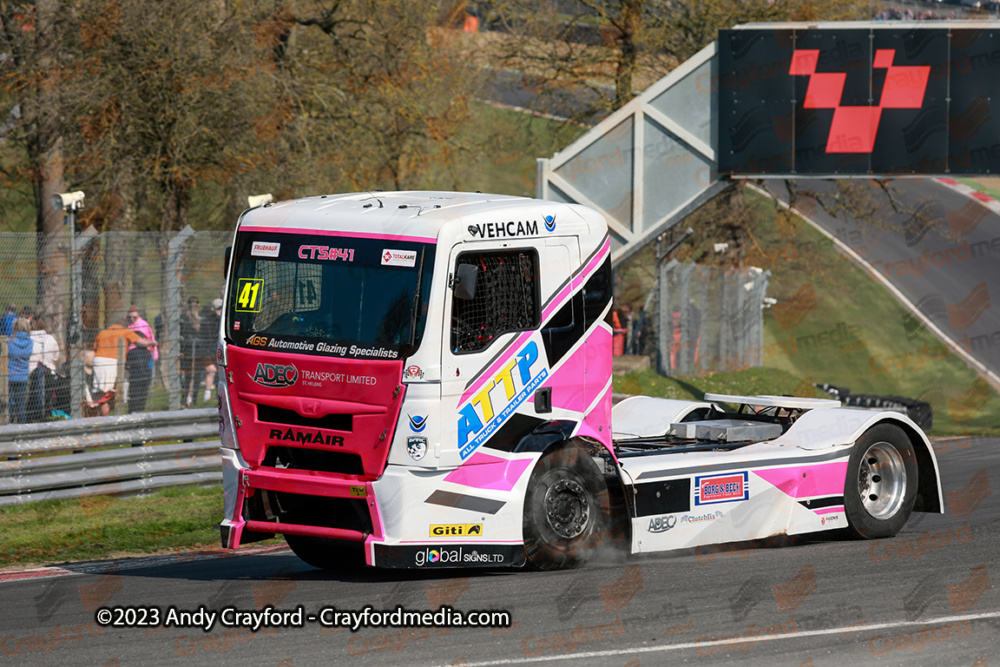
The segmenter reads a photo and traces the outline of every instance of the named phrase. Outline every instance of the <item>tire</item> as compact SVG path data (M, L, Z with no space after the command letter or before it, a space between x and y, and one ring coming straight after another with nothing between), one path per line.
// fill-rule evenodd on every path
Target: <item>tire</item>
M916 456L912 445L900 427L888 424L879 424L868 430L856 441L849 461L844 495L846 515L849 523L848 531L858 538L871 539L891 537L900 531L907 522L915 502L918 479Z
M530 477L525 501L523 525L524 545L526 560L531 566L543 570L577 567L591 559L607 533L610 525L610 502L608 490L602 475L589 455L575 446L564 446L545 454L537 463Z
M286 534L285 539L290 548L302 561L316 568L334 571L350 571L360 569L365 563L363 543L347 542L318 537Z

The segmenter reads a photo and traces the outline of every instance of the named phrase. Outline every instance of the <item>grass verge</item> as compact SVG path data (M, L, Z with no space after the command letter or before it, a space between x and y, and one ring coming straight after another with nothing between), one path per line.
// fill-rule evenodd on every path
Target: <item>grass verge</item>
M173 552L179 555L201 549L219 549L219 535L215 528L223 514L223 496L221 486L170 489L142 497L119 497L99 496L86 498L35 502L23 505L0 507L0 530L4 536L0 551L0 567L23 566Z

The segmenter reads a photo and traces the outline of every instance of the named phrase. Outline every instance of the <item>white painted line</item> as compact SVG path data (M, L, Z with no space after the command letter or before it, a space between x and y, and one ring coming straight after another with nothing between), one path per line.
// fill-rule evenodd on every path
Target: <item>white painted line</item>
M773 200L805 221L835 244L838 249L873 278L879 282L925 326L939 338L957 355L993 386L995 391L1000 392L1000 377L979 361L957 343L913 305L890 281L839 239L825 230L808 216L756 185L748 184L748 188Z
M1000 611L977 614L950 616L914 621L900 621L833 628L823 630L801 631L787 634L756 636L751 638L737 637L724 639L617 649L612 650L572 653L560 655L502 659L498 660L463 663L468 667L485 667L497 665L509 665L584 659L589 658L612 658L627 655L637 655L704 648L723 647L733 647L746 643L757 643L775 641L797 640L810 637L844 634L870 633L874 631L917 626L929 626L960 622L1000 618Z

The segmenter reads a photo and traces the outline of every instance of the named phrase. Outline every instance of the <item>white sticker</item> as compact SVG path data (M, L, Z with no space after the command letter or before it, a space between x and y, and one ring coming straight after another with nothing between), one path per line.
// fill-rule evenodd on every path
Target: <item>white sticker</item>
M389 249L384 249L382 255L381 264L387 266L410 267L414 268L418 251Z
M279 256L280 248L280 243L266 242L253 242L251 250L251 256L259 256L275 258Z

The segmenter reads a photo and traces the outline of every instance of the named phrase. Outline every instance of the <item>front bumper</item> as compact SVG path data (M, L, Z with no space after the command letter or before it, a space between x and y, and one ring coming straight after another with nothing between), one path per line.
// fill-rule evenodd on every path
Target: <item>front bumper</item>
M279 534L303 535L363 543L367 565L390 568L487 567L521 566L524 562L521 526L523 489L518 485L506 492L476 490L475 495L459 493L445 478L453 471L434 473L390 465L378 480L347 479L331 473L262 467L252 470L236 451L223 449L225 518L220 525L222 547L234 549L245 543ZM295 494L320 499L331 498L363 502L370 520L370 531L281 522L254 515L252 498L270 492ZM480 535L460 538L436 537L429 532L429 526L471 525L480 525ZM467 505L475 500L475 512ZM439 497L447 501L427 501Z

